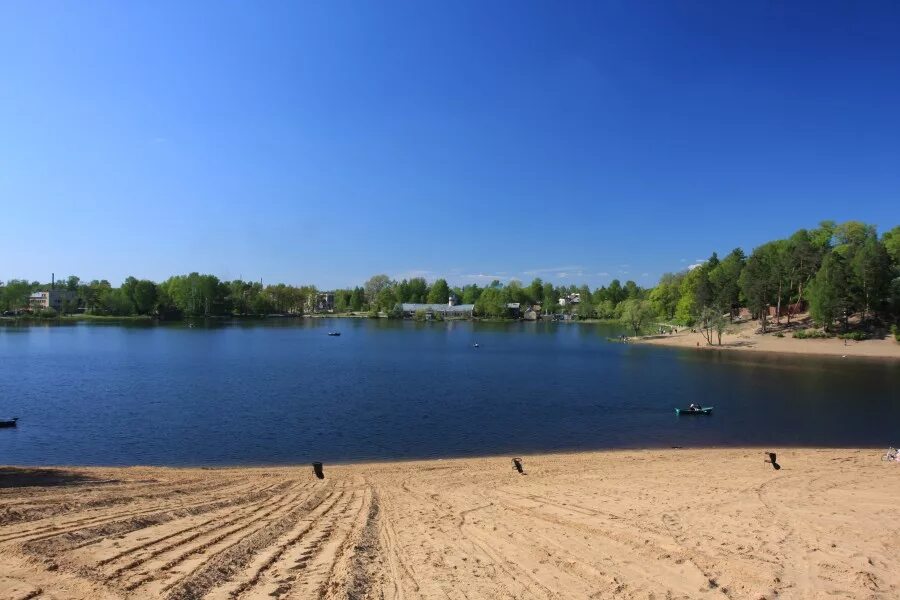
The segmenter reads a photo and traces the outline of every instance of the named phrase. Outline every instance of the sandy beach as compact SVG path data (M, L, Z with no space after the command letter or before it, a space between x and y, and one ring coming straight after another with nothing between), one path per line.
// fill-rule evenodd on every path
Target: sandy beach
M897 598L900 593L900 464L880 461L881 451L845 449L779 451L779 471L766 462L762 449L689 450L670 449L524 456L525 475L515 472L508 457L328 466L321 481L307 467L211 469L128 468L0 469L0 598L155 598L455 598Z
M677 334L652 335L631 339L637 343L707 350L731 350L848 357L860 357L894 359L900 359L900 344L891 337L858 341L835 338L823 339L794 339L791 331L785 331L782 337L776 337L777 326L764 336L755 332L759 327L758 321L750 321L734 325L731 332L722 335L722 346L718 345L718 341L714 332L713 337L714 345L710 346L700 332L692 333L689 328L680 328Z

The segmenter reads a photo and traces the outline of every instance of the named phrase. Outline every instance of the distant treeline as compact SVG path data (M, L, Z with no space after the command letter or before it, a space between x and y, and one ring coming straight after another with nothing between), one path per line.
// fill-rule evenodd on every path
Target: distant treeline
M828 221L811 230L801 229L786 239L772 241L755 248L748 257L739 247L721 258L714 252L708 260L685 271L663 275L655 288L643 289L634 282L614 280L608 285L591 290L587 285L555 285L535 277L527 286L515 280L505 283L494 281L484 288L474 284L453 288L442 278L430 284L423 278L393 280L386 275L375 275L359 287L334 290L333 311L337 313L363 313L400 317L402 303L447 303L452 293L461 304L473 304L477 316L501 318L509 315L508 303L540 307L543 314L564 312L578 318L622 319L637 332L650 321L658 320L722 332L723 324L742 306L761 319L765 331L770 310L791 317L787 307L808 304L813 320L827 329L846 328L852 315L858 315L862 323L895 322L900 314L900 226L878 237L876 227L853 221L841 224ZM70 292L72 297L65 300L61 311L115 316L150 315L169 319L203 316L233 316L279 314L301 315L322 309L322 298L314 285L267 285L239 280L223 281L212 275L195 273L171 277L162 283L128 277L119 288L104 280L85 283L73 275L55 285ZM27 308L30 293L51 288L47 283L10 280L0 286L0 307L5 312Z

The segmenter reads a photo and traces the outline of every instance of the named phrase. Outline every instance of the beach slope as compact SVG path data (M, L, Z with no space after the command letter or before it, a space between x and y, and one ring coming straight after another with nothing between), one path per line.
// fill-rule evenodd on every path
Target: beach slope
M0 469L0 598L175 598L386 598L391 599L470 598L896 598L900 596L900 464L881 462L878 450L783 450L776 470L760 449L690 450L673 449L525 456L523 475L515 471L508 457L326 466L324 479L316 479L308 467L203 469L132 468Z
M721 346L714 332L712 346L700 332L693 332L688 328L682 328L675 334L659 334L633 338L634 342L646 344L703 350L741 351L826 356L872 358L900 360L900 344L891 337L858 341L840 339L836 337L824 339L800 339L792 337L796 329L786 329L773 324L770 332L764 335L759 333L758 320L733 324L722 337ZM807 318L799 322L811 326Z

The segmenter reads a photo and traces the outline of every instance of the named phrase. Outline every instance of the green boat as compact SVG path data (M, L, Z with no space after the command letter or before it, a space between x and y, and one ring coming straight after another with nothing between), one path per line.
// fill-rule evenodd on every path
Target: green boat
M698 409L682 408L675 408L676 415L711 415L712 411L714 407L702 407Z

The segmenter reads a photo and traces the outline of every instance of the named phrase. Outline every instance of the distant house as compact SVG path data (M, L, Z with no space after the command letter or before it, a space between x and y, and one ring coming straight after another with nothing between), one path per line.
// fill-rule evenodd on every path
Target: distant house
M573 304L579 304L581 300L580 293L572 293L558 299L559 306L565 306Z
M516 318L516 319L521 317L521 303L507 303L506 307L507 309L507 316L510 318Z
M474 304L456 304L457 300L455 295L451 294L450 298L446 304L436 303L401 303L401 309L404 317L414 317L417 313L421 312L425 314L426 319L430 319L437 315L443 318L472 318L474 310Z
M335 305L335 296L334 292L323 292L316 295L314 310L316 312L333 312Z
M782 304L780 308L781 309L780 316L778 313L778 306L776 305L768 307L768 316L771 317L794 315L804 312L806 309L806 304L804 300L793 304Z
M77 302L77 292L66 290L51 290L45 291L39 291L32 294L29 298L29 306L34 310L52 309L59 312L63 310L64 304Z
M538 306L536 310L535 307L528 307L522 314L522 318L529 321L534 321L538 320L540 313L540 307Z

